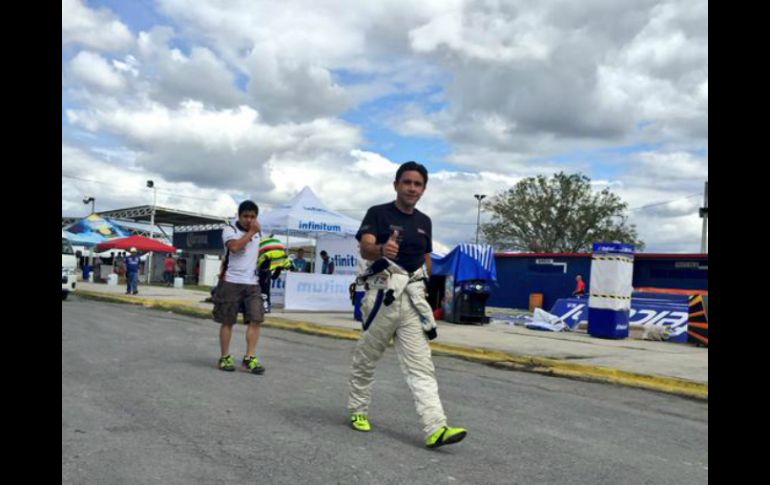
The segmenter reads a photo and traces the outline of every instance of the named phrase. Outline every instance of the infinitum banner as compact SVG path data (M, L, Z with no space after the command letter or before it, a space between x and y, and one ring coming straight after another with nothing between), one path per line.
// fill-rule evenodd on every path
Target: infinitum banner
M354 281L354 275L326 275L291 272L286 274L284 293L285 310L333 311L351 311L351 317L354 308L350 298L349 287Z

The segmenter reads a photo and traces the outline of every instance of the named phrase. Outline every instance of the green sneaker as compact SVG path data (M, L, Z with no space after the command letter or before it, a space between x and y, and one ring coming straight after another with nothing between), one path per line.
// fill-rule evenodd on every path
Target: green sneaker
M219 358L219 363L218 365L220 370L227 371L231 372L235 370L234 361L233 357L230 355Z
M445 426L443 426L426 439L426 446L429 448L437 448L444 445L457 443L464 439L467 434L467 430L462 428L456 428Z
M360 431L367 432L371 430L371 425L366 414L362 413L353 413L351 416L351 425L353 429Z
M244 356L242 363L243 367L253 374L259 375L264 374L265 370L264 366L260 363L258 358L255 356Z

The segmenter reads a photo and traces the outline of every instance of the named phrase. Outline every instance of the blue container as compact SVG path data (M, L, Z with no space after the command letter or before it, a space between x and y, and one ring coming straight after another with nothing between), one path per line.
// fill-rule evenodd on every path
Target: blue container
M618 310L598 309L589 307L588 312L588 334L594 337L614 339L622 339L629 337L629 310Z

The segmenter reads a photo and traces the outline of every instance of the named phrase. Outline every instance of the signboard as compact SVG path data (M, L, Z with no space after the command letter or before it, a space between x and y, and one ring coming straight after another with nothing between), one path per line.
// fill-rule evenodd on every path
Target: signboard
M214 230L177 233L173 233L173 245L178 249L186 251L207 251L214 250L221 251L224 255L224 248L222 240L222 229L216 229Z
M644 298L632 298L629 313L629 325L634 326L650 325L670 327L670 336L668 341L682 343L687 342L687 335L689 315L689 310L686 295L682 301L655 300ZM573 329L580 323L588 320L588 310L587 299L583 298L558 299L549 313L561 317L568 326Z
M326 275L290 272L281 277L285 278L284 299L284 307L288 310L333 311L345 312L354 310L350 299L349 288L354 279L354 275ZM271 292L271 299L274 298Z

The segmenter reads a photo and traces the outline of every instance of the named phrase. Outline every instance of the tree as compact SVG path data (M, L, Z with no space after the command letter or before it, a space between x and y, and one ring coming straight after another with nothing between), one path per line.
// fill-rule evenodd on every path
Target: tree
M487 242L501 250L540 252L574 252L591 251L593 242L616 241L633 244L640 250L644 248L644 243L638 239L635 225L627 225L625 213L628 205L607 188L597 192L592 190L589 178L581 174L567 174L560 172L547 179L544 175L523 179L510 189L500 193L484 204L485 209L494 213L492 221L481 226Z

